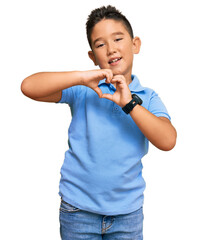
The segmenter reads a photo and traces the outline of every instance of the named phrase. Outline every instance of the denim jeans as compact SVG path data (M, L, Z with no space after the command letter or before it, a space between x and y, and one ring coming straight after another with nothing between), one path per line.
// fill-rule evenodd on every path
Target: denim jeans
M128 214L118 215L112 216L102 215L85 211L75 207L66 202L61 199L60 210L60 234L62 240L79 240L77 239L86 240L119 240L143 240L143 209L142 207L136 211Z

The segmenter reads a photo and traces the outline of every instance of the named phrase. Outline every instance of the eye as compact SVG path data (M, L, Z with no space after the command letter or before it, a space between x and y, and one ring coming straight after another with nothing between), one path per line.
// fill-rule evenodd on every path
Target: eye
M100 45L96 46L96 48L99 48L105 45L103 44L98 44Z
M115 41L120 41L124 38L116 38Z

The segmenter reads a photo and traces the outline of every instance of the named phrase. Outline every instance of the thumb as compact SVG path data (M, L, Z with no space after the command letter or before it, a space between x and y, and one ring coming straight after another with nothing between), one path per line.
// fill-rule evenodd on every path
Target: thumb
M112 100L113 99L113 95L111 94L102 94L102 98L107 98L105 99Z
M101 89L99 87L95 87L97 88L93 89L98 95L100 98L101 98L103 94Z

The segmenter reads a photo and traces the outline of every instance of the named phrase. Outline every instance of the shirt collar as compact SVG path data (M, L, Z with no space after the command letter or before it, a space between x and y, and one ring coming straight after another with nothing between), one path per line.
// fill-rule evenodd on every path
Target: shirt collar
M132 76L132 82L128 85L131 92L140 92L145 90L145 87L141 86L140 82L139 81L139 80L136 75L132 75L131 78ZM105 82L106 79L104 79L100 81L98 85L99 86L103 84L107 84ZM110 85L115 89L115 88L111 83Z

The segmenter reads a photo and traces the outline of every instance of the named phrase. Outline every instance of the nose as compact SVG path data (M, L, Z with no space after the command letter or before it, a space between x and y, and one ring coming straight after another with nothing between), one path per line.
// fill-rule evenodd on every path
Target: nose
M114 44L113 43L109 43L107 46L107 56L109 56L115 53L116 53L116 49Z

